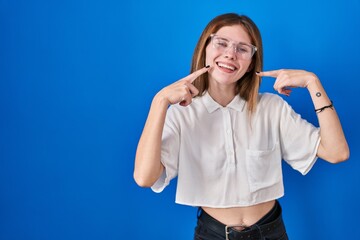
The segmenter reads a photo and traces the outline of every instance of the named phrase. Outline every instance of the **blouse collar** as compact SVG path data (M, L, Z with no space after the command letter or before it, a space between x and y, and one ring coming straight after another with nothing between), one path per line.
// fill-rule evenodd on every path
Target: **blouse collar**
M206 92L202 98L203 103L205 106L208 112L211 113L220 108L230 108L240 112L242 112L244 109L246 101L243 99L238 95L236 95L230 103L225 107L224 107L219 104L212 98L208 92L207 90Z

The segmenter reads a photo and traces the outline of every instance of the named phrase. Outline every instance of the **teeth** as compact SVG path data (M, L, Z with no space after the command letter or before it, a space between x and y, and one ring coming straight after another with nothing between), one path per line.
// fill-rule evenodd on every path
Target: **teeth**
M235 68L231 66L221 63L218 63L218 66L229 69L233 71L235 70Z

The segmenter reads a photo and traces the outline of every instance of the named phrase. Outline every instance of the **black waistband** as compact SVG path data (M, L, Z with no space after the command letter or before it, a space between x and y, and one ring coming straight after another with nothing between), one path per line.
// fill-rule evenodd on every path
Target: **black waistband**
M228 239L232 240L233 239L244 239L259 239L260 237L280 228L285 228L283 223L282 216L281 212L282 212L280 204L276 200L275 206L263 217L259 221L253 225L248 227L241 231L239 231L231 227L228 227L215 219L202 210L198 218L201 223L206 227L216 232L225 238L226 238L226 229L228 233Z

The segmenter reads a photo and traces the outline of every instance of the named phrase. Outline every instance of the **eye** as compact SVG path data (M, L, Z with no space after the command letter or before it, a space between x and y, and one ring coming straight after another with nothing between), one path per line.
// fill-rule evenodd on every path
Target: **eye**
M236 51L239 53L249 53L251 52L251 48L248 46L243 44L239 44L236 48Z
M218 39L215 41L215 43L217 47L226 48L228 47L228 42L224 40Z

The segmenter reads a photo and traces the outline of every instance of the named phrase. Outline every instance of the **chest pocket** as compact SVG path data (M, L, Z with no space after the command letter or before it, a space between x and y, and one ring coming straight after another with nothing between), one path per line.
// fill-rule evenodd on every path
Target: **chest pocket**
M247 168L250 191L254 192L258 190L270 187L282 181L281 158L281 153L279 143L276 143L272 149L268 150L246 150L246 164Z

